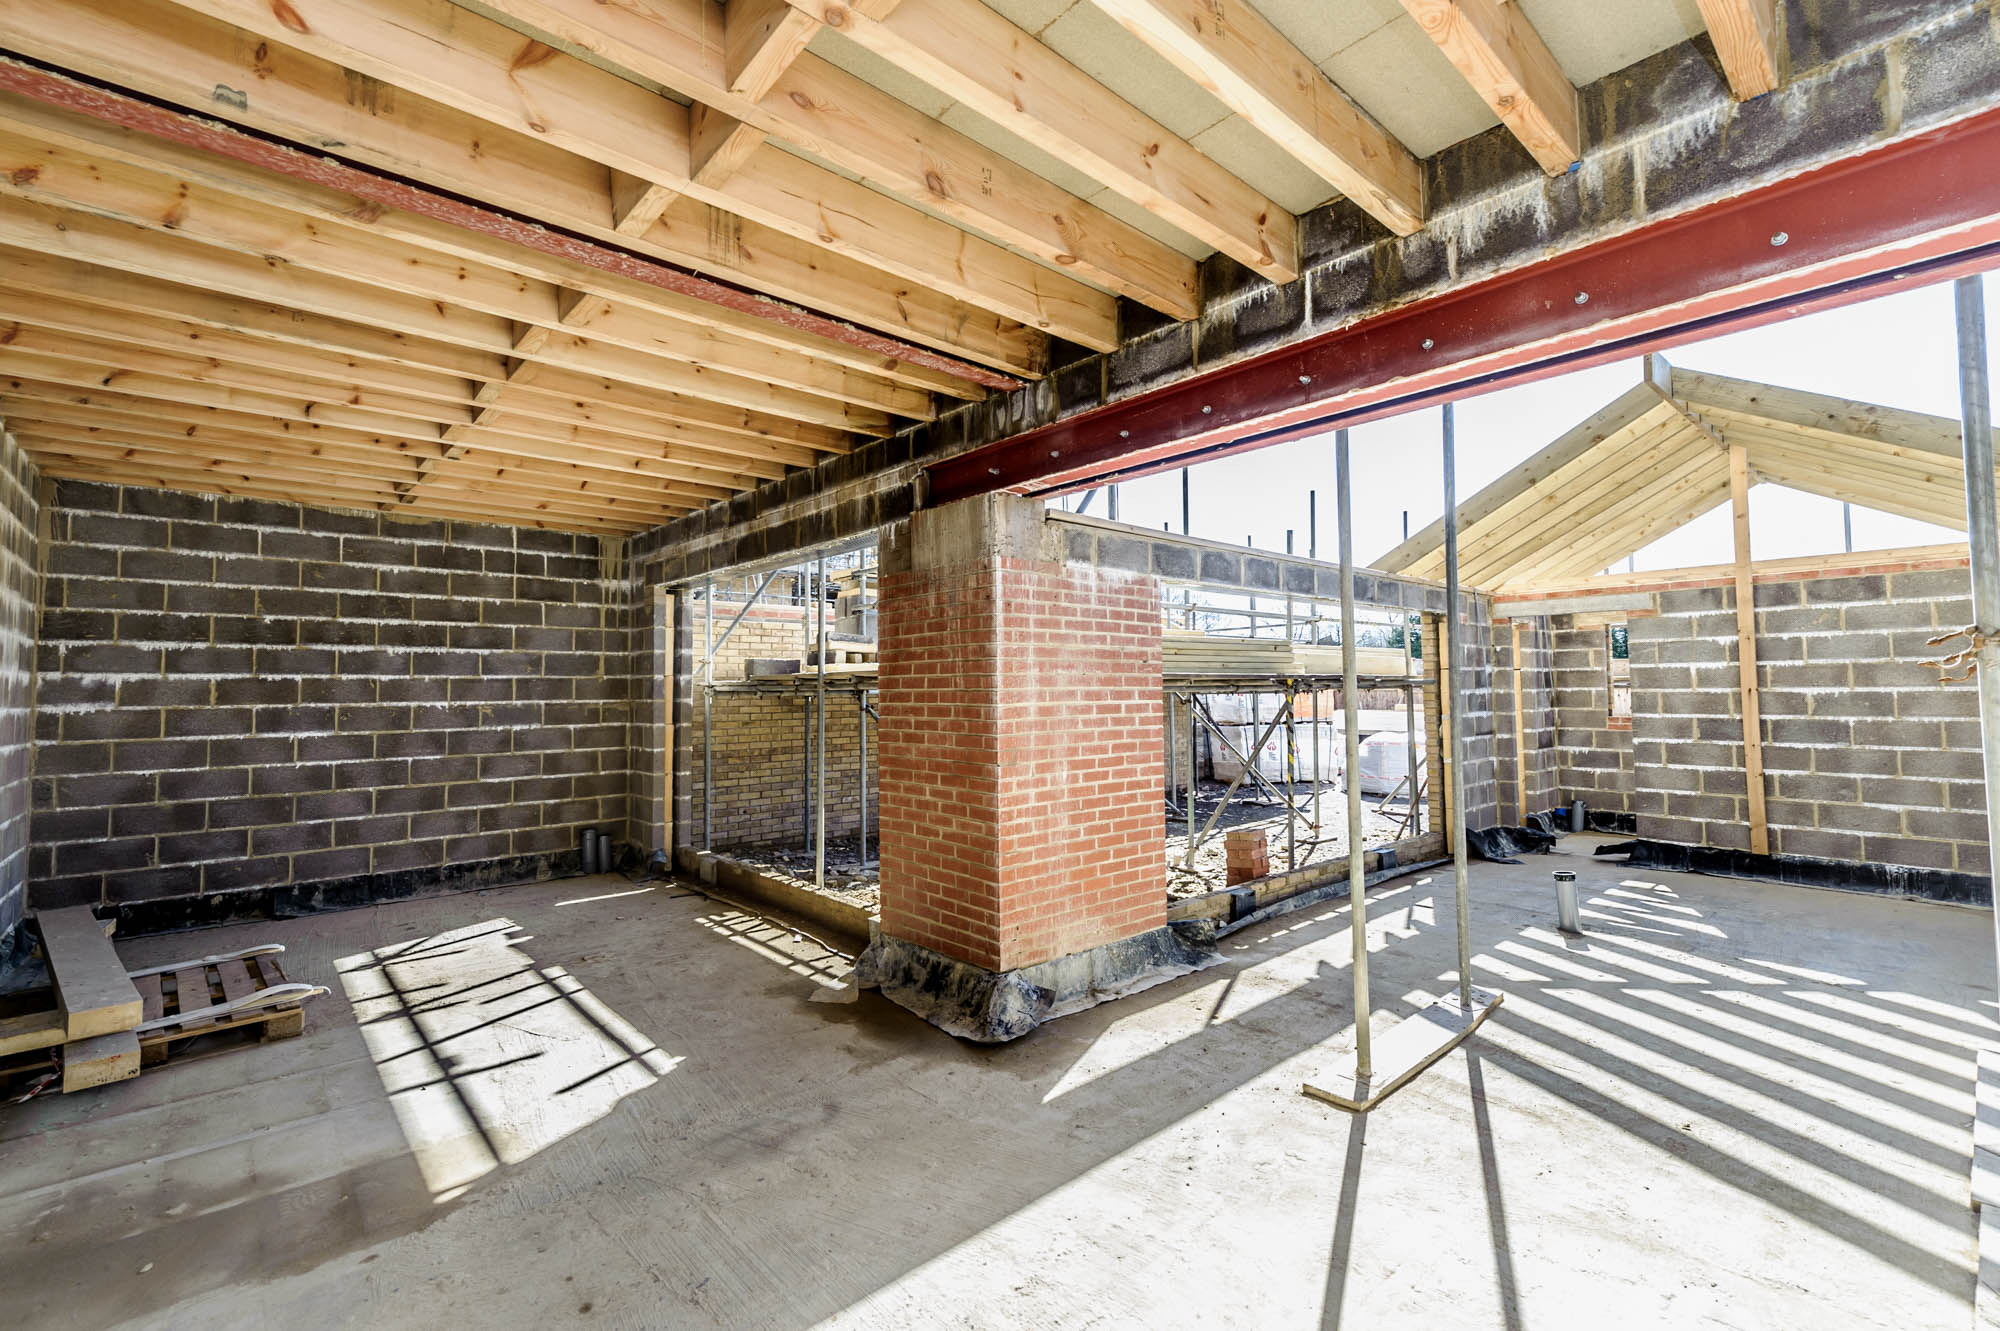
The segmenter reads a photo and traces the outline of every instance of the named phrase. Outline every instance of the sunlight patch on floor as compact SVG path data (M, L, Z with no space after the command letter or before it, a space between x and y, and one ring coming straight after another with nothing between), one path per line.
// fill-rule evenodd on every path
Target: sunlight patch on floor
M853 959L810 936L801 929L784 925L765 916L719 903L716 910L699 915L694 922L767 961L775 962L794 974L831 989L844 985L853 967Z
M651 1085L682 1061L663 1052L560 966L538 966L520 945L527 940L510 919L498 918L454 930L384 946L340 959L335 963L368 1049L433 1199L446 1203L501 1165L514 1164L608 1114L624 1097Z

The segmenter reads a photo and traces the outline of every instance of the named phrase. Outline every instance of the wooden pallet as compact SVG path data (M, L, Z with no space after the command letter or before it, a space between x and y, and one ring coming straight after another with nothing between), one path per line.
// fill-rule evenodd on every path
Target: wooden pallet
M136 978L146 1022L244 997L287 980L274 954L225 961ZM144 1032L139 1039L142 1066L152 1066L165 1061L179 1045L198 1037L237 1029L262 1040L293 1037L303 1033L303 1003L290 1003L184 1025L168 1025Z

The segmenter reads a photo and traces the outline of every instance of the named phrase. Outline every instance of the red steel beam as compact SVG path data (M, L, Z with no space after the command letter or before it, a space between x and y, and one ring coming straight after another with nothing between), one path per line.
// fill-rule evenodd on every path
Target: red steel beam
M311 153L185 112L170 109L8 57L0 57L0 89L41 103L354 196L370 204L416 214L776 324L1003 392L1023 385L1018 378L548 226L491 209L381 173Z
M1236 453L1669 346L1690 337L1752 327L1859 301L1900 283L1905 288L2000 266L2000 110L1839 161L1743 195L1442 295L963 454L928 468L930 504L997 490L1051 494Z

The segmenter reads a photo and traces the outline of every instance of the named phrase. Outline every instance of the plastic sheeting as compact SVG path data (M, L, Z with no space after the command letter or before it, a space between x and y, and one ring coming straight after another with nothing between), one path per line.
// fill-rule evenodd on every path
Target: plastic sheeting
M1387 795L1403 782L1409 771L1409 751L1404 732L1399 731L1381 731L1363 738L1360 745L1360 788L1366 794ZM1425 744L1419 739L1416 746L1417 760L1421 765L1426 755Z

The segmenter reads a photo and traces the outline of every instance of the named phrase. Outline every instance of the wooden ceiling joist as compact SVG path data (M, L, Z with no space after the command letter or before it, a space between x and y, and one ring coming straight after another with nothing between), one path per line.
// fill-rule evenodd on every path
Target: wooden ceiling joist
M213 477L238 482L252 481L269 486L312 486L321 504L344 491L363 491L385 504L413 504L444 491L463 491L460 506L516 512L532 511L573 520L625 523L628 527L655 525L699 502L653 495L640 497L572 484L559 475L540 475L477 459L463 459L417 494L405 498L396 472L376 463L355 463L336 458L301 459L225 453L199 458L136 441L101 440L86 443L29 428L16 435L26 447L53 460L105 467L131 466L155 484L171 476L186 479ZM199 490L213 487L195 484L174 487Z
M702 186L719 187L736 175L768 141L762 130L736 120L713 108L698 104L692 110L690 120L690 162L692 177Z
M325 353L325 361L365 383L417 393L428 383L453 401L468 397L477 381L511 382L510 400L518 411L550 419L591 423L644 437L664 436L733 456L751 456L790 466L811 466L825 453L845 451L848 438L840 432L679 396L650 392L600 377L541 367L528 383L508 378L506 358L275 306L244 301L151 278L0 248L0 290L37 298L31 306L9 305L23 320L97 336L153 338L214 336L247 363L283 370L299 365L288 354L300 350ZM405 368L436 373L411 379L396 372ZM181 349L197 351L192 340Z
M1776 90L1782 82L1779 30L1779 7L1775 0L1696 0L1726 77L1736 99L1743 102Z
M0 10L0 408L55 472L366 507L627 532L743 491L1048 372L1054 338L1102 352L1119 347L1122 300L1183 320L1200 314L1198 259L1212 249L1275 281L1300 275L1299 219L1263 191L1338 191L1401 236L1423 227L1425 170L1251 2L1219 8L1208 0L1091 0L1111 17L1293 160L1226 165L1162 123L1165 103L1117 93L1034 34L977 0L14 0ZM1779 474L1820 446L1847 457L1846 487L1906 482L1911 510L1940 510L1954 481L1897 421L1864 439L1837 410L1801 424L1753 401L1690 406L1691 388L1563 443L1505 493L1467 506L1479 576L1538 576L1605 552L1604 518L1648 530L1705 493L1709 461L1684 436L1733 430ZM1548 171L1566 169L1581 153L1576 89L1513 0L1401 0L1443 52ZM1700 0L1733 82L1743 61L1779 63L1772 0ZM1561 550L1540 549L1538 529L1554 512L1589 530ZM1663 488L1664 511L1622 489L1636 473ZM1622 469L1593 451L1611 439L1630 446Z
M1009 301L1047 330L1080 341L1093 332L1088 322L1064 323L1065 304L1052 296L1080 277L1183 318L1193 315L1193 261L873 89L808 56L797 61L762 103L751 103L723 87L712 36L720 27L719 8L707 37L677 41L680 13L587 5L555 35L588 46L626 69L770 131L774 117L759 106L790 107L802 96L813 111L798 110L785 138L1040 259L1038 263L799 157L773 152L717 190L690 178L688 110L640 86L442 0L292 0L277 10L263 0L175 0L185 8L298 49L633 175L987 305L1032 291L1052 293L1048 303ZM589 23L622 19L640 30L644 45L619 43ZM543 7L509 2L493 7L531 25ZM1084 287L1070 303L1081 316L1091 303Z
M1511 0L1402 0L1403 6L1542 168L1552 176L1565 172L1581 158L1581 122L1577 91L1519 4Z
M864 6L840 0L789 0L814 23L823 23L1031 144L1080 169L1142 207L1274 281L1291 281L1299 272L1297 218L979 0L902 0L885 17L871 17ZM736 0L725 11L736 22Z
M840 236L821 238L847 193L803 194L794 203L822 196L830 206L829 220L816 223L802 210L778 228L692 198L677 198L646 233L628 236L615 229L614 176L607 164L411 93L388 94L388 86L329 61L158 0L123 0L116 6L77 5L74 0L22 0L0 8L0 44L193 110L312 147L336 148L343 157L607 241L985 364L1032 375L1046 368L1049 348L1042 329L947 294L967 283L931 269L907 285L885 280L885 271L845 253L868 234L860 222L842 222ZM1037 299L1026 303L1038 318L1062 319L1073 304L1102 305L1101 327L1111 328L1111 303L1078 284L1025 261ZM892 238L895 244L922 242L945 231L917 226ZM978 278L984 255L976 243L966 246L967 273ZM865 370L882 359L856 350L850 363ZM907 254L895 260L903 270L915 266Z
M558 328L578 326L614 304L630 309L622 323L644 325L627 337L599 329L593 336L658 356L740 377L761 389L779 386L861 402L884 413L928 416L932 372L916 370L923 387L877 379L840 364L828 365L806 353L753 340L711 318L711 306L634 282L616 280L423 218L371 209L355 198L172 147L154 148L128 133L0 98L0 159L9 163L9 188L22 196L166 230L240 251L262 243L272 255L341 250L342 275L436 301L451 291L457 301L514 321ZM407 261L410 244L434 261L427 267Z
M213 444L279 448L299 456L316 456L321 449L352 448L424 462L441 457L448 447L442 440L423 440L258 415L233 410L145 399L141 396L24 379L0 380L0 407L7 415L75 428L101 427L110 432L180 442L183 447L202 452ZM700 455L627 441L573 436L548 441L518 428L518 422L503 418L470 434L472 451L574 468L577 474L602 474L668 495L685 494L691 501L704 502L707 489L683 492L674 488L682 484L736 490L748 479Z
M735 0L724 7L725 82L730 91L753 101L761 99L808 46L818 27L817 21L782 0Z
M659 84L865 178L925 209L937 211L987 236L1179 319L1197 313L1194 262L1171 247L807 51L794 57L758 99L733 90L715 56L713 34L726 22L724 7L709 0L651 0L643 8L600 4L593 0L488 0L492 8L522 23L589 50L617 67ZM758 170L741 172L712 203L731 208L742 184L783 154L762 154ZM405 86L414 86L385 67L369 71ZM245 0L199 0L234 10Z
M1097 5L1293 157L1399 236L1420 230L1425 216L1422 170L1413 156L1332 84L1304 53L1249 5L1231 5L1228 22L1214 22L1210 0L1094 0Z
M430 516L609 533L628 531L645 524L644 515L612 518L600 516L601 509L587 513L572 512L550 500L531 497L499 498L460 488L446 488L403 510L392 493L379 483L334 484L322 481L314 486L318 504L327 507L406 512L411 516ZM137 485L298 503L296 482L234 468L209 468L160 465L146 459L75 457L51 448L44 466L45 474L116 485Z
M4 195L8 187L0 179L0 243L29 250L40 244L81 259L140 274L169 273L178 281L219 288L234 296L285 303L331 319L372 322L414 338L454 343L503 356L514 354L513 322L507 315L446 303L443 291L424 297L423 266L411 262L404 291L387 291L338 276L342 255L355 258L358 268L364 255L349 247L307 247L319 271L300 272L287 265L254 257L254 235L209 229L209 218L190 215L181 233L230 243L233 253L216 246L183 244L175 234L142 231L143 211L117 221L49 209ZM549 342L534 358L575 373L608 372L661 391L709 396L719 381L663 359L623 356L615 349L602 353L567 338ZM769 386L766 391L728 392L726 405L821 426L886 433L888 416ZM536 309L538 323L559 325L554 292L499 284L486 303Z
M558 465L521 463L518 459L473 452L451 464L447 474L452 480L483 485L505 499L547 501L558 511L590 513L599 497L614 501L624 513L643 512L664 517L701 501L697 497L622 483L616 478L573 476ZM416 476L421 459L387 460L364 451L321 450L306 458L277 449L214 445L203 465L273 479L325 476L375 482L387 480L393 491ZM172 465L175 458L187 460L171 443L113 430L80 430L25 417L9 427L17 437L68 456L113 460L122 457L147 458L149 465Z
M394 408L400 415L448 426L464 426L472 419L472 386L463 380L412 374L396 366L357 361L338 362L278 343L80 306L63 307L23 301L9 288L0 285L0 347L17 347L22 351L102 357L128 367L163 368L167 360L140 361L117 349L124 345L170 356L209 358L212 371L249 370L260 377L232 379L240 386L281 385L321 401L366 403L389 410L386 394L405 393L407 405ZM487 409L499 404L538 433L555 424L602 423L600 427L652 441L669 433L660 421L599 408L590 416L575 402L547 392L523 391L497 396ZM764 447L710 437L706 442L711 467L748 479L777 479L791 466L810 465L824 454L811 448L774 444ZM77 335L62 341L51 341L49 332Z

